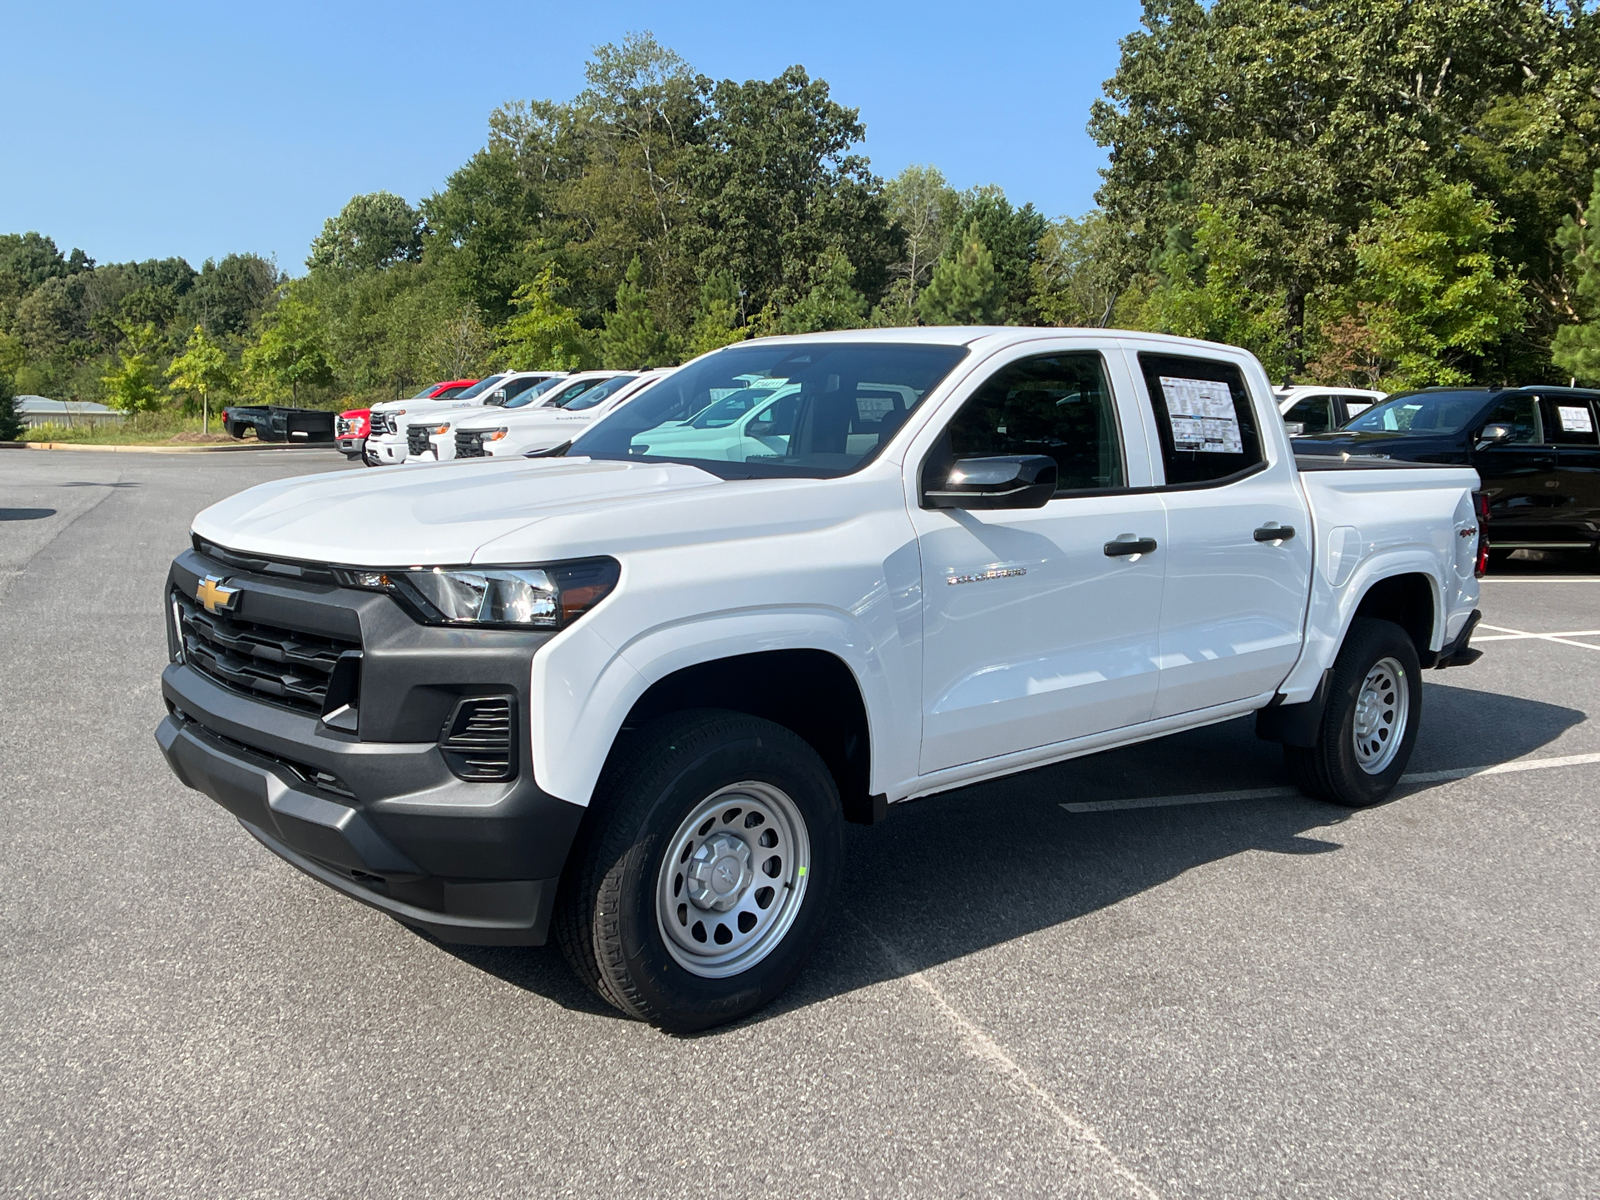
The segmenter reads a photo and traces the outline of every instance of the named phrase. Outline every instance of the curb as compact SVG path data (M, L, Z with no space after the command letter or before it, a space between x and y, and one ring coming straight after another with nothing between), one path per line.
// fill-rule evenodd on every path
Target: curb
M0 449L152 453L189 453L292 452L327 448L337 453L337 448L331 443L282 444L262 443L195 445L149 445L139 444L127 445L43 442L0 442Z

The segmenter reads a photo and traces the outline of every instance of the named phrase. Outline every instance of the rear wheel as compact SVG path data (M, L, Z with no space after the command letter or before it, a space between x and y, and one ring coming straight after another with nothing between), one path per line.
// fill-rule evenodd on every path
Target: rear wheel
M1284 746L1285 759L1298 786L1312 796L1351 807L1369 806L1385 799L1403 774L1414 745L1422 707L1420 662L1410 637L1394 622L1358 617L1353 623L1338 656L1316 744L1309 748Z
M820 935L838 883L842 838L840 805L832 775L807 743L782 726L740 714L703 710L666 717L639 732L608 768L563 881L554 921L558 942L575 971L600 995L626 1014L683 1033L737 1019L766 1004L787 986L809 956Z

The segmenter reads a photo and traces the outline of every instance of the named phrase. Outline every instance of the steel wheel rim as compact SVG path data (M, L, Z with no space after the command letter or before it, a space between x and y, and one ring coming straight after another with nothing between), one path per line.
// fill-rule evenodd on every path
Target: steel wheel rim
M1392 764L1404 739L1409 715L1409 693L1405 668L1394 657L1385 657L1369 668L1357 696L1352 735L1357 763L1364 772L1371 775L1380 774Z
M746 781L723 787L695 806L666 845L659 869L655 892L656 920L666 949L678 965L703 978L725 978L748 970L775 951L793 924L802 906L810 872L811 852L805 821L792 797L769 783Z

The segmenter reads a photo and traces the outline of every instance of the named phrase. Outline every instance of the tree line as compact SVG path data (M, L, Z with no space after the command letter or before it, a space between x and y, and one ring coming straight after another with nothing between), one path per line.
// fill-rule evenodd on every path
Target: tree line
M207 392L335 405L392 397L425 382L495 369L665 365L753 335L910 324L1064 324L1156 330L1245 345L1279 378L1380 386L1600 380L1600 13L1578 0L1149 0L1088 127L1110 157L1091 213L1053 219L989 186L958 191L931 165L880 180L864 154L861 116L798 66L770 80L712 81L646 33L596 49L574 100L509 102L490 115L486 145L417 206L384 191L355 197L323 225L297 278L252 254L194 268L179 259L101 266L36 234L0 236L0 371L21 391L109 401L125 409L201 403Z

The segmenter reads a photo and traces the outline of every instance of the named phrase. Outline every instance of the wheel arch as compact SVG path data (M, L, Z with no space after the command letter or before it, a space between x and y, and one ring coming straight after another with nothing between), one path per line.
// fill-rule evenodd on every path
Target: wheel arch
M1366 617L1387 620L1401 627L1411 639L1423 668L1431 667L1436 658L1442 627L1442 599L1437 581L1430 573L1413 570L1384 575L1369 581L1344 626L1343 643L1355 618Z

